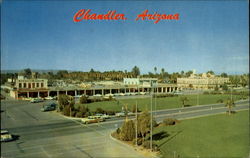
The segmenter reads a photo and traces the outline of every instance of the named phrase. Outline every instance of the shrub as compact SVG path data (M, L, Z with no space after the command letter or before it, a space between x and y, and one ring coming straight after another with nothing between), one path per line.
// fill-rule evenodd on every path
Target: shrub
M168 126L169 125L175 125L177 122L177 120L172 118L167 118L163 120L164 125Z
M125 121L121 129L121 131L120 136L122 140L127 141L132 141L135 137L135 126L133 120L128 120L130 121Z
M219 99L218 98L217 103L223 103L224 102L223 99Z
M117 134L120 134L121 133L121 129L119 128L117 128L116 131Z
M109 115L115 115L116 112L111 110L110 111L106 111L106 114Z
M63 114L67 116L70 116L70 107L69 106L65 106L63 109Z
M95 112L98 113L104 114L105 112L106 111L101 108L97 108Z
M10 91L9 89L5 88L4 87L4 92L7 93L11 92Z
M208 91L204 91L203 94L209 94L209 92Z
M81 96L79 101L81 105L82 104L87 103L88 102L88 98L85 96Z
M137 145L142 145L142 141L143 142L142 138L137 138ZM134 145L136 145L136 139L134 139L133 142Z
M150 141L144 141L142 144L143 147L147 149L150 149ZM159 147L155 144L153 142L152 147L153 151L159 151Z
M75 117L82 118L83 116L82 112L79 111L78 113L77 111Z

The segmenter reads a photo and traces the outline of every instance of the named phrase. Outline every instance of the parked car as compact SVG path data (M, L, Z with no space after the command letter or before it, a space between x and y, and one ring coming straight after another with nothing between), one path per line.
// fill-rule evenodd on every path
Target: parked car
M145 95L147 93L143 92L140 92L140 95Z
M127 113L127 117L128 116L134 115L134 113L127 111L129 112L121 111L123 112L116 113L115 116L120 117L126 116Z
M51 103L43 105L43 107L41 109L42 112L48 111L52 111L56 109L56 103Z
M42 102L44 101L40 98L34 98L29 101L32 103L37 103Z
M106 114L102 114L98 113L94 116L96 116L103 119L109 119L110 117L110 116Z
M118 94L121 96L125 96L125 94L123 93Z
M88 116L90 117L81 119L81 122L85 124L96 123L101 122L105 121L104 120L100 118L96 118Z
M14 140L13 136L6 130L1 130L1 142L6 142Z
M118 112L120 113L116 113L115 116L120 117L126 116L125 115L125 113L123 112Z
M44 98L46 99L44 100L53 100L53 97L49 96Z

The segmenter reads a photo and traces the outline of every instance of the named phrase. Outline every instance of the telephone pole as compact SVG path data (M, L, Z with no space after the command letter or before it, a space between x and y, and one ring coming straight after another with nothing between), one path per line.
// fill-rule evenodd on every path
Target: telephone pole
M136 131L135 133L136 143L136 147L138 145L137 138L137 129L138 131L137 127L138 129L137 122L137 100L136 103L136 119L135 123L136 129L135 127Z

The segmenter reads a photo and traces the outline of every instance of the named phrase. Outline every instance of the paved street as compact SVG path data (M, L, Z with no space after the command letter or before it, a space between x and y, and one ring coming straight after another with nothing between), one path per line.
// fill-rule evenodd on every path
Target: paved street
M110 138L110 132L120 126L124 120L124 118L113 118L103 123L86 125L81 124L79 121L68 119L54 112L41 112L40 109L43 103L30 103L27 101L18 101L10 100L1 102L1 110L5 110L1 114L1 127L9 130L13 134L20 136L18 140L6 143L1 143L1 150L2 148L1 156L4 157L144 157L130 147L120 143ZM226 109L223 104L211 104L213 105L198 106L183 108L157 111L157 121L162 121L164 118L169 117L180 119L184 119L222 113L225 113ZM238 102L233 110L240 110L249 109L249 100Z
M1 127L9 130L12 134L20 136L18 140L11 142L1 143L1 156L4 157L55 157L117 157L143 157L131 148L127 146L110 139L110 133L115 127L115 126L107 128L100 126L87 126L65 118L53 112L41 112L40 109L43 103L37 103L33 104L26 101L1 101L1 110L5 110L1 114Z

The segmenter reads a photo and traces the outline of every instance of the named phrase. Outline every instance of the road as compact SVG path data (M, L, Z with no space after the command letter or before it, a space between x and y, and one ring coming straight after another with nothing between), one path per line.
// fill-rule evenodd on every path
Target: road
M1 143L1 150L2 148L1 156L4 157L62 157L138 157L145 157L130 147L114 140L110 138L110 133L120 126L124 120L124 118L113 118L103 123L86 125L82 124L76 120L66 118L54 112L41 112L40 109L43 103L30 103L26 101L19 101L10 100L6 101L1 101L1 110L5 110L1 114L1 127L9 130L13 134L20 136L18 140L6 143ZM155 112L157 121L161 121L167 117L175 118L179 120L223 113L227 110L223 104L213 104L211 105L207 105L165 110L157 111ZM249 109L249 101L238 101L234 110L244 110ZM129 118L133 119L134 115Z
M8 129L12 134L20 136L18 140L11 142L1 143L1 156L4 157L44 157L56 157L86 157L90 158L95 157L145 157L130 147L113 140L110 137L110 133L115 127L111 128L107 128L100 126L87 126L63 117L55 112L41 112L40 109L43 103L35 103L33 104L26 101L1 101L1 110L5 110L1 114L1 128Z

